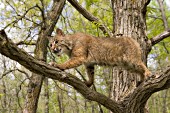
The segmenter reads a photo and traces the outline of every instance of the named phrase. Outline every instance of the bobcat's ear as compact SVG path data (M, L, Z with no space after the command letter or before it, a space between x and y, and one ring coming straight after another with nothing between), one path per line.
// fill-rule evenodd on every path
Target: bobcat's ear
M64 36L64 34L61 29L57 28L56 31L57 35Z

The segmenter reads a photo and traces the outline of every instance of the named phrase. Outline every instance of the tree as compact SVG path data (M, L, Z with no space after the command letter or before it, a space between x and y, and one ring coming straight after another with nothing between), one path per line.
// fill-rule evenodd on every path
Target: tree
M97 102L109 109L114 113L120 113L124 112L128 113L132 112L137 113L143 113L146 102L153 93L170 87L170 68L168 67L157 78L153 78L148 80L136 87L138 78L134 78L134 76L123 70L115 69L114 67L113 74L113 80L118 82L113 82L111 91L113 91L112 95L112 99L110 99L104 95L101 94L85 86L85 85L81 80L74 76L69 73L63 72L48 65L44 62L46 58L47 46L47 41L46 37L51 34L57 21L56 19L53 24L46 23L44 20L43 22L36 48L39 48L40 48L40 52L36 49L34 54L40 55L38 54L44 52L43 56L35 57L35 58L29 55L24 51L20 49L7 37L5 32L1 29L0 36L0 53L16 61L31 71L37 74L39 74L42 76L36 75L31 76L34 77L38 77L38 82L34 84L29 86L35 89L35 86L39 86L38 91L36 91L37 96L31 97L37 100L40 90L43 76L47 77L64 82L72 86L86 98ZM119 36L123 35L133 37L139 42L142 48L143 52L143 60L146 64L146 59L149 52L154 45L170 35L170 30L166 30L160 34L155 37L150 38L152 39L147 39L146 34L146 7L150 1L142 0L139 2L128 0L121 0L116 1L111 1L114 14L113 19L114 24L113 31L114 35ZM100 20L88 12L82 7L81 7L77 1L73 0L68 0L68 2L78 10L83 16L96 25L102 30L104 34L111 36L113 35L107 28L104 24L100 22ZM33 111L27 111L32 112L36 112L36 107L37 101L35 101L34 104L29 104L34 106ZM61 10L57 13L53 13L49 11L50 14L55 14L60 15ZM57 8L54 3L53 8ZM119 81L126 77L128 78L122 80L124 81ZM43 12L42 13L42 17L44 17ZM57 19L57 17L52 18ZM59 1L63 3L63 1ZM55 12L57 11L51 10Z
M40 60L42 61L46 61L47 57L47 53L48 39L47 39L49 35L51 35L52 32L58 19L61 12L64 6L65 2L65 0L62 0L58 1L53 1L53 6L50 12L49 11L46 17L44 12L45 6L44 8L44 3L45 2L41 1L42 8L41 9L38 5L38 8L40 8L42 15L41 13L42 18L42 22L41 25L42 25L39 36L37 40L37 42L35 50L35 58ZM29 112L30 113L35 113L37 109L37 106L40 92L44 78L41 74L41 76L35 73L33 73L30 81L27 93L26 103L24 111L25 113Z

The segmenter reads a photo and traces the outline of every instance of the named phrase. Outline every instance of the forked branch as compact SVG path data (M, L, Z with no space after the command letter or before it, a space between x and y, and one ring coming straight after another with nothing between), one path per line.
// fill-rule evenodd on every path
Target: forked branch
M122 102L127 109L129 109L133 107L134 107L133 112L134 113L138 113L137 111L141 108L143 108L140 106L144 106L149 98L152 94L161 90L167 89L170 88L170 66L166 68L160 75L155 78L151 78L148 80L147 80L144 82L132 92L133 93L128 95L130 96L127 96L123 102ZM126 112L128 113L128 111Z

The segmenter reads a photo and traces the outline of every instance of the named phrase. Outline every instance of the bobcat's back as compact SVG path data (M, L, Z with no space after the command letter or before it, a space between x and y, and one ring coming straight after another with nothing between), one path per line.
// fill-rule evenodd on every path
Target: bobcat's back
M138 43L136 42L132 39L127 37L115 38L98 38L90 37L92 38L90 42L88 43L87 44L87 62L90 63L98 64L103 65L124 65L124 63L127 63L130 59L130 61L133 60L137 61L140 60L141 62L141 51Z

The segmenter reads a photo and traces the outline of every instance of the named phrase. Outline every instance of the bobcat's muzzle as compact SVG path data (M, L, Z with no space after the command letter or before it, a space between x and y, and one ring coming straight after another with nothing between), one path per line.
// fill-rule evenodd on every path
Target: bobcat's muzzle
M56 47L53 51L53 53L60 53L61 51L61 49L57 48Z

